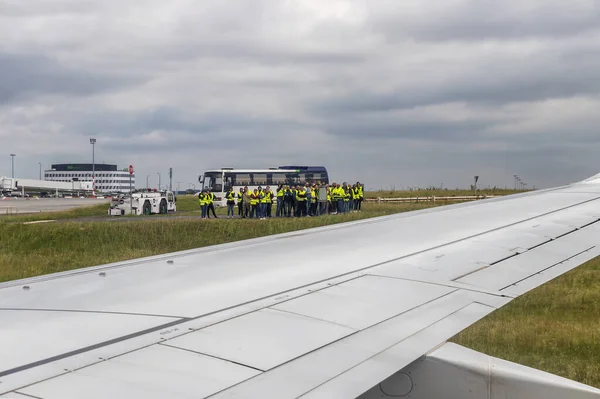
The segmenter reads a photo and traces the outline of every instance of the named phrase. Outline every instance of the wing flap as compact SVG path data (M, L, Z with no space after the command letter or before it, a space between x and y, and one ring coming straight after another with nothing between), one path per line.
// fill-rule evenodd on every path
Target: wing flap
M558 264L554 265L509 286L502 289L502 292L511 296L518 296L538 287L551 280L567 272L600 255L600 251L598 247L596 247L568 259Z
M273 306L271 308L318 319L323 320L361 330L450 293L456 289L439 285L372 276L365 276Z
M456 281L489 290L500 290L526 279L547 269L565 262L570 259L594 249L597 235L596 230L587 227L544 244L487 268L464 277ZM589 256L580 259L591 259L596 252L592 251Z
M462 330L464 325L471 325L496 309L477 303L472 303L427 328L416 335L410 337L366 360L333 379L317 387L303 396L303 398L343 399L356 397L372 388L375 381L379 382L384 380L434 348L444 341L458 333Z
M366 329L255 377L216 395L215 398L248 397L267 397L294 398L302 395L345 373L360 364L389 349L412 336L430 349L438 345L441 339L445 340L454 335L462 322L472 322L465 319L452 319L451 324L456 327L445 330L427 328L454 314L463 315L459 312L475 302L485 302L490 295L476 293L459 290ZM419 350L412 351L407 348L407 353L400 362L394 363L400 369L424 353ZM482 317L495 309L495 307L480 304L476 309L482 309L486 312L477 313L477 319ZM510 298L496 298L491 299L499 306L508 302ZM431 336L430 340L426 340L427 332L439 331L439 335ZM372 384L363 390L368 389L379 380L368 380ZM398 370L397 368L388 375Z
M348 327L308 317L270 309L265 309L254 312L169 340L168 345L228 360L262 370L267 370L354 333L356 330Z

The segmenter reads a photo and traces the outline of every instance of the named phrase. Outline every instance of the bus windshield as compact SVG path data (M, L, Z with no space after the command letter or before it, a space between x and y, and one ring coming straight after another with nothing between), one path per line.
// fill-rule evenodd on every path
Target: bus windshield
M208 172L204 174L203 187L207 189L211 192L223 192L223 187L222 172Z

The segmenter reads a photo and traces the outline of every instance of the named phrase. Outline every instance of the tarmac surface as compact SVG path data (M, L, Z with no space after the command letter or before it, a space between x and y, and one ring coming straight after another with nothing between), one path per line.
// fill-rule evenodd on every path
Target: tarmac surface
M111 199L83 198L41 198L37 199L33 198L22 198L8 197L4 199L0 199L0 217L4 215L19 214L57 211L67 210L80 207L97 205L104 203L108 204Z

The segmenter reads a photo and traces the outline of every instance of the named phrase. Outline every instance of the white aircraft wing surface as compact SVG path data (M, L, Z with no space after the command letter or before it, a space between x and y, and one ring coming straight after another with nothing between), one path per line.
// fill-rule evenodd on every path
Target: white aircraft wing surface
M364 220L43 276L0 284L0 397L58 399L81 398L347 398L358 397L427 355L457 357L451 348L432 353L454 335L520 295L600 255L600 177L563 187ZM599 390L572 382L568 387L589 397L600 397ZM377 397L401 397L381 387ZM412 398L420 397L411 380ZM546 375L553 384L561 378ZM448 391L443 397L462 397ZM261 222L267 232L270 223Z

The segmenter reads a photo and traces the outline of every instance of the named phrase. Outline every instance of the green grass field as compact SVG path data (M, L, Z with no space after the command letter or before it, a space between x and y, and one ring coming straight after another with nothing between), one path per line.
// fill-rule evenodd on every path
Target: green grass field
M430 196L443 197L470 196L474 195L473 190L463 189L441 189L434 188L430 189L404 190L382 190L366 192L365 194L365 198L396 198L419 197L432 197ZM477 195L485 196L496 195L494 196L508 195L523 192L523 190L519 190L496 188L489 189L477 189Z
M152 216L141 219L121 222L70 222L27 225L23 221L101 216L106 215L106 206L76 209L72 211L20 216L0 217L0 281L5 281L106 263L280 233L400 212L426 208L436 205L427 203L382 204L366 204L362 213L312 218L271 220L266 222L254 220L183 220L171 219L167 216ZM600 386L600 259L596 259L521 297L459 334L453 341L488 354L544 370L594 386ZM178 201L179 215L198 215L196 199L192 197L180 197Z

